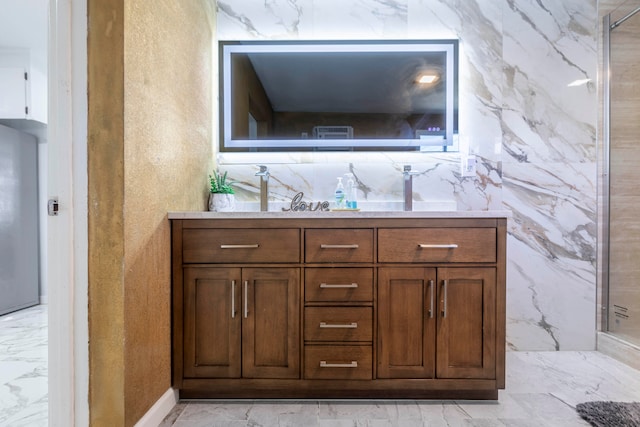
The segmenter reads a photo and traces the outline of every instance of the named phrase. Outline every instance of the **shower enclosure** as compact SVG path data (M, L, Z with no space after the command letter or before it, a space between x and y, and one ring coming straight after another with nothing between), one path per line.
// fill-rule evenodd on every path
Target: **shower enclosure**
M604 37L604 119L603 123L604 139L604 201L605 205L603 227L604 234L603 263L603 330L616 337L635 346L640 346L640 45L640 0L622 4L615 12L603 17Z

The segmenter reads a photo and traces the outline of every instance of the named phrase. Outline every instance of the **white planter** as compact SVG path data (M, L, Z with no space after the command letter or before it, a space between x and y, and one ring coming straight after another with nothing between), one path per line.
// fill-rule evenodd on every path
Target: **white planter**
M210 193L209 202L209 211L222 212L230 212L235 211L235 198L234 194Z

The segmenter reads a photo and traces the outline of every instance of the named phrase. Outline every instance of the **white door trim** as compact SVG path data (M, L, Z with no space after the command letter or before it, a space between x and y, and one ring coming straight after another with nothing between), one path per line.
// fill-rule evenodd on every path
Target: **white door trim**
M59 216L47 218L47 275L49 286L49 425L54 427L85 426L89 425L88 390L88 296L87 166L87 1L49 0L49 27L48 106L49 113L48 130L48 197L57 196L60 204Z

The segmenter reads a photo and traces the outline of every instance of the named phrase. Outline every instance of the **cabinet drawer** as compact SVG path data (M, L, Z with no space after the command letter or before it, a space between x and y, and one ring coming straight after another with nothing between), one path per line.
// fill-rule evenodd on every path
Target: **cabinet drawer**
M496 246L497 232L496 228L418 228L392 229L378 229L378 262L397 262L401 263L416 262L496 262Z
M244 263L267 262L283 263L300 261L300 231L296 229L184 229L183 234L183 263Z
M304 339L307 341L372 341L372 307L305 307Z
M373 300L373 268L307 268L305 271L305 301L310 302L369 302Z
M373 229L307 229L305 233L305 260L309 263L343 263L366 262L373 262Z
M368 380L372 379L372 346L316 346L305 346L304 369L304 379L319 379Z

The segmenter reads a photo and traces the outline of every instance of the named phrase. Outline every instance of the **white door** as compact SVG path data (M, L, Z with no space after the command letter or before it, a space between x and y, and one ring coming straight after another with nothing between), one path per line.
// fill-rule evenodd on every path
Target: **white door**
M87 304L87 210L86 203L87 181L86 165L87 115L86 73L87 61L86 47L87 9L86 2L75 2L71 0L50 0L49 57L48 192L48 199L57 198L59 205L57 216L49 216L47 223L47 277L49 292L49 425L57 427L80 426L88 425L88 329Z

